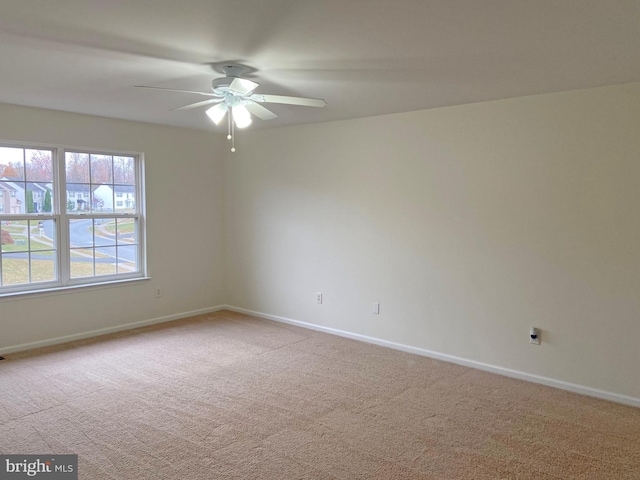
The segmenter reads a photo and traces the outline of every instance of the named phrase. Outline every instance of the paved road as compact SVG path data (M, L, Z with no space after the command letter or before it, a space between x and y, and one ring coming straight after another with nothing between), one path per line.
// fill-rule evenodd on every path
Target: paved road
M92 219L74 219L70 223L69 233L70 235L70 242L72 247L89 247L93 246L92 223ZM115 245L115 236L96 236L96 251L112 258L97 258L96 261L100 263L105 263L112 262L115 257L115 246L99 248L102 245ZM121 259L133 262L137 261L136 247L132 246L120 245L118 249L118 254ZM44 233L49 238L54 238L53 220L44 220Z

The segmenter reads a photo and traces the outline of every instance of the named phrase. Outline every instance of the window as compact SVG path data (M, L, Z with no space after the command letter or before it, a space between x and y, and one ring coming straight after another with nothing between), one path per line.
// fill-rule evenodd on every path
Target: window
M0 234L2 239L0 255L0 295L28 291L141 278L146 275L144 244L143 190L143 165L140 155L111 152L94 152L70 149L0 145L0 191L11 191L11 199L0 200ZM133 200L125 207L113 200L118 192L131 192Z

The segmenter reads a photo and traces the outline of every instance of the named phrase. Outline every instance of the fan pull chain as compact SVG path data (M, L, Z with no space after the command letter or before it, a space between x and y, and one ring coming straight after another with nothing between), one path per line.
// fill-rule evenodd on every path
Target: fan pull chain
M236 151L235 146L235 122L232 121L231 124L232 137L231 139L232 143L231 152L235 152Z
M231 139L232 143L231 152L235 152L236 151L235 146L235 123L233 120L233 113L232 109L229 109L228 122L229 128L228 126L229 132L228 137L226 138Z

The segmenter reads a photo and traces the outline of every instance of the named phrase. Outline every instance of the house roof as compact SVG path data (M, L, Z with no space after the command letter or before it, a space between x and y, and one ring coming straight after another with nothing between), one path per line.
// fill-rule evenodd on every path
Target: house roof
M350 0L346 1L256 0L190 0L150 3L145 0L121 2L86 0L81 6L73 2L35 2L31 0L5 0L0 18L0 64L7 66L0 77L0 101L10 103L209 130L213 128L202 110L169 111L200 99L197 95L154 91L132 88L137 84L207 92L222 62L236 61L253 67L248 76L260 84L256 92L326 98L328 106L322 109L272 105L279 119L254 123L251 128L329 121L640 81L640 3L636 0L594 1L558 0Z
M5 177L6 178L0 178L0 185L3 185L7 188L12 190L19 191L24 190L22 181L9 180ZM40 182L26 182L26 188L31 189L38 190L44 193L48 190L51 191L52 189L51 184Z
M24 190L24 189L14 182L12 181L7 180L6 178L2 178L1 180L0 178L0 186L1 186L5 189L11 191L19 191Z
M116 193L131 193L131 194L135 193L135 186L131 185L115 185L114 189Z
M43 193L46 193L46 191L52 191L52 187L51 184L40 182L28 182L27 184L27 188L31 188L39 190Z
M68 192L72 192L89 193L90 191L90 186L87 184L83 184L67 183L66 186L66 191Z

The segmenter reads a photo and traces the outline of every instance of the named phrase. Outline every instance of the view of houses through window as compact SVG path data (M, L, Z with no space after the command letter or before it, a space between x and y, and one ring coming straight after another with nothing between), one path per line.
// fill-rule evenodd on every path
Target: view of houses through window
M135 156L40 148L31 148L0 145L0 293L43 288L79 284L142 276L141 212L139 208L141 168L139 157Z

